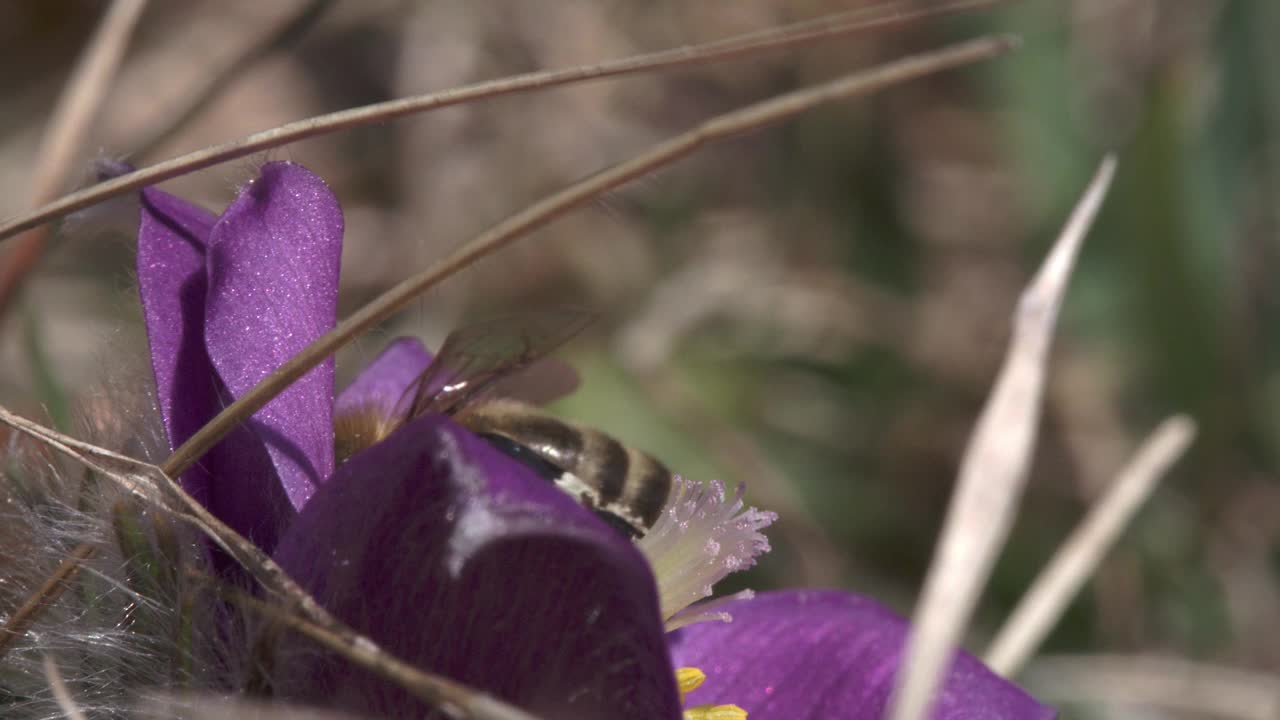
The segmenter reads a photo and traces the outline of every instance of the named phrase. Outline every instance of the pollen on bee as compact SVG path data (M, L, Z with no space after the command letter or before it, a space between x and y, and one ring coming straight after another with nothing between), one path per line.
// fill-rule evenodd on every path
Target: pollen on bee
M361 451L381 441L391 434L397 425L380 408L370 406L335 413L334 430L335 460L340 464Z

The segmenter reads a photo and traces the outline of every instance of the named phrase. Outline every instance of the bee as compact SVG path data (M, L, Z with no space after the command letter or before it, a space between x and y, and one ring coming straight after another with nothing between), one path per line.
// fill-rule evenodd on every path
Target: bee
M578 333L590 322L590 316L574 310L540 315L517 316L486 321L456 329L447 336L432 362L409 387L392 417L370 413L339 419L337 433L340 460L382 439L407 422L430 413L446 413L501 452L518 461L575 498L611 526L633 539L641 538L657 520L672 490L672 471L651 455L626 445L606 433L552 416L535 406L574 389L576 376L569 367L549 364L548 355Z

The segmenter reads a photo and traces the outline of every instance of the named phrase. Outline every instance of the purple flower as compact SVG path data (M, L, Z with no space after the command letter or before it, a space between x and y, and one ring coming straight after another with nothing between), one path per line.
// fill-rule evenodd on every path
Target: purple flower
M868 600L842 593L773 593L711 607L695 605L724 574L750 565L768 546L759 532L773 516L749 509L719 486L680 483L662 519L638 545L600 520L570 496L444 416L424 416L396 428L395 418L405 391L431 359L415 340L395 340L335 401L331 361L316 368L253 416L181 478L185 487L229 524L261 545L329 610L403 660L478 688L548 718L680 718L684 693L699 681L698 671L674 668L692 664L708 676L690 702L746 708L753 720L847 717L880 718L896 666L906 624ZM180 444L229 401L239 396L334 323L342 226L341 209L323 182L301 166L271 162L218 218L156 188L143 191L138 274L161 410L171 444ZM280 644L275 685L278 696L389 717L422 716L431 712L400 688L296 640ZM956 659L935 718L1046 718L1053 714L964 654ZM734 622L692 622L728 613ZM706 717L690 707L684 717Z
M788 591L761 594L753 599L728 603L722 608L734 617L731 623L699 623L674 632L670 647L675 666L699 667L710 678L704 688L691 695L691 702L716 704L733 703L749 710L751 720L813 720L848 717L875 719L884 717L908 629L906 622L874 601L847 593L832 591ZM967 653L957 653L931 716L948 720L1010 719L1049 720L1055 713L998 676Z
M341 208L322 180L300 166L273 162L264 167L260 178L247 185L219 218L159 190L143 190L138 246L138 277L158 397L169 440L175 446L185 441L226 403L245 392L334 324L343 226ZM333 471L333 363L331 358L303 377L256 414L180 479L186 489L235 529L270 550L293 514Z

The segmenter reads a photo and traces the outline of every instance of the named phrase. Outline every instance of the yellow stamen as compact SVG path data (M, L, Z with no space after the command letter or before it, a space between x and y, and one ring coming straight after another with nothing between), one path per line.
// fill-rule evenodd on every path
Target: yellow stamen
M680 693L682 705L686 694L698 688L706 680L706 675L700 669L691 667L676 669L676 676L677 686Z
M728 704L726 705L703 705L686 708L683 712L683 720L745 720L748 713L737 705ZM682 706L686 695L701 686L706 679L705 673L698 668L684 667L676 670L676 679Z
M683 720L746 720L747 712L738 706L730 704L713 706L705 705L685 709L683 713Z

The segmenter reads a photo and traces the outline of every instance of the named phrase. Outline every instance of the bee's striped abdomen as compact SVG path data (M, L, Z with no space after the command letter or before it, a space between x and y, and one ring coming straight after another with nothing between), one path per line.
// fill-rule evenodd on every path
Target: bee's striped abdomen
M580 427L542 413L531 407L514 401L499 400L475 405L457 416L463 424L493 442L496 435L510 442L495 442L495 447L533 466L523 454L527 450L563 473L558 477L548 478L591 508L617 516L640 537L656 522L670 494L672 483L670 471L651 456L623 445L611 436L596 430Z

